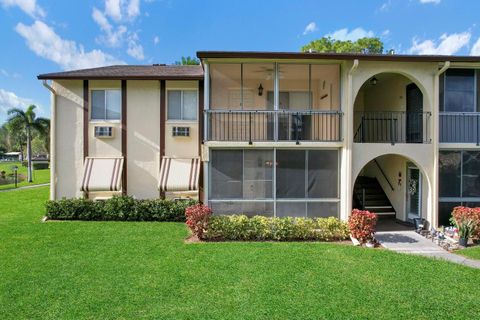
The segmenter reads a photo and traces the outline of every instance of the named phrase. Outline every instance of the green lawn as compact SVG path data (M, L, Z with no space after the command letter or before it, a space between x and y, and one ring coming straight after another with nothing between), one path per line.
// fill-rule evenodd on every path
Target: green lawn
M136 318L181 319L362 319L370 318L383 319L401 318L430 319L440 318L476 319L480 312L480 270L415 256L402 255L382 250L364 249L346 245L315 243L229 243L185 244L186 230L182 223L86 222L54 222L40 223L48 189L42 188L0 193L0 319L129 319Z
M12 173L12 166L18 166L18 174L25 176L25 180L19 183L18 182L18 187L32 185L42 184L50 182L50 169L37 170L33 170L33 183L28 183L26 179L27 177L27 167L22 166L20 162L0 162L0 172L4 171L8 174ZM0 190L5 189L9 189L14 188L14 184L0 185Z
M475 246L477 247L473 247L464 249L456 252L467 257L480 260L480 246Z

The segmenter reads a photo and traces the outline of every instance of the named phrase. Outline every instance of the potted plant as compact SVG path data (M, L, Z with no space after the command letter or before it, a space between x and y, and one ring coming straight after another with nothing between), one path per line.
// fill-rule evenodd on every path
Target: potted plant
M468 240L471 236L473 232L475 229L475 222L471 219L462 219L461 221L457 222L458 233L459 237L459 245L464 246L462 247L467 247Z

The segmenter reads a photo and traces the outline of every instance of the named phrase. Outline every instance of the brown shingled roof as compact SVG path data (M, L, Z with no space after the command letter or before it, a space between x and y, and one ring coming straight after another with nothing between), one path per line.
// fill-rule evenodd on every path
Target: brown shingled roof
M115 66L110 66L61 72L44 74L38 75L38 79L43 80L66 79L141 79L146 80L150 79L161 80L199 80L203 79L203 68L199 65L190 65L186 66L178 65L113 65Z
M394 61L417 62L442 62L446 61L457 62L480 62L480 56L459 56L437 55L426 55L374 54L348 53L344 53L292 52L267 52L245 51L197 51L197 57L201 59L212 59L216 58L233 59L303 59L349 60L357 59L359 60L382 61Z

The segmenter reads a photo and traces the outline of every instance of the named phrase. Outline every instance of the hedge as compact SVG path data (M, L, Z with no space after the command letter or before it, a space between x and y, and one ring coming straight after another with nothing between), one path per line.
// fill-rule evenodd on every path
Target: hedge
M139 200L129 196L115 196L111 198L103 201L94 201L82 198L72 199L53 200L47 201L45 206L48 219L59 220L119 221L160 221L181 222L185 222L185 209L198 202L192 200L178 201L157 199Z
M248 241L320 241L331 241L344 240L348 238L349 232L347 224L334 217L326 218L290 218L292 217L279 218L256 216L250 218L244 215L231 215L229 216L214 216L210 217L206 231L203 235L203 239L213 241L235 240Z

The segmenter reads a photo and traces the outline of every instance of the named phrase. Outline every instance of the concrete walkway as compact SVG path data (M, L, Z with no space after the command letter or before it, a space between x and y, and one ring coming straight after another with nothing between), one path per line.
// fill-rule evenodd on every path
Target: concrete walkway
M393 251L403 253L421 255L423 256L441 259L475 268L480 268L480 261L471 259L455 254L449 252L443 249L430 240L425 238L414 231L408 230L409 231L402 230L404 231L385 231L377 232L375 236L378 241L386 248Z
M4 189L0 190L0 192L4 192L20 190L35 188L40 187L48 186L51 184L49 183L43 183L45 184L40 184L34 185L24 186L16 188Z

